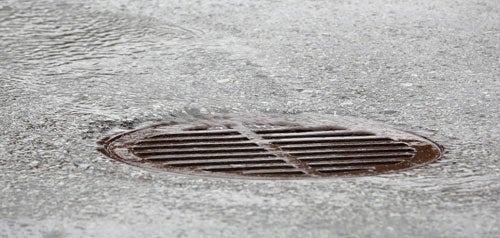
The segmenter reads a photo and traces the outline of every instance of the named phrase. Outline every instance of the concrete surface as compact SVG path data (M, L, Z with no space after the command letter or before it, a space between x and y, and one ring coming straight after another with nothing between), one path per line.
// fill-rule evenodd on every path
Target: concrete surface
M441 1L359 0L177 1L90 0L28 1L0 0L0 225L0 237L337 237L497 237L500 232L500 160L499 156L500 86L500 2L496 0L445 0ZM116 131L160 120L181 120L225 114L294 114L307 112L322 115L347 115L383 122L397 128L415 131L440 142L448 149L447 158L426 167L401 173L370 177L309 181L248 181L193 177L145 171L104 158L95 149L97 140Z

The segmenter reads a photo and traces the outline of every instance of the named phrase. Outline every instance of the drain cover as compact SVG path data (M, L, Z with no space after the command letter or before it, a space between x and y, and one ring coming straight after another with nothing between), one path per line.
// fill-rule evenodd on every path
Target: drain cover
M115 160L142 167L151 168L180 173L222 177L261 178L277 179L282 178L318 178L338 176L368 175L410 168L431 162L440 157L442 153L441 148L433 142L413 134L391 129L371 126L365 127L353 122L341 123L322 120L313 123L309 122L289 120L247 120L220 119L189 123L164 122L100 140L100 151Z

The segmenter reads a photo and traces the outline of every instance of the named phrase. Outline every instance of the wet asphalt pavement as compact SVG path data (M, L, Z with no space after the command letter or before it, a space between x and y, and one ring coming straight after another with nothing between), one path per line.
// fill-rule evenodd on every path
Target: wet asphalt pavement
M500 232L500 127L500 2L493 0L398 1L394 0L354 1L270 1L136 1L128 0L100 1L22 1L0 0L0 195L0 237L346 237L496 237ZM96 141L116 132L163 120L186 121L226 114L249 115L289 115L354 116L384 123L399 129L410 130L433 139L446 147L446 157L438 162L415 170L378 176L311 181L253 181L195 177L146 171L105 158L96 149Z

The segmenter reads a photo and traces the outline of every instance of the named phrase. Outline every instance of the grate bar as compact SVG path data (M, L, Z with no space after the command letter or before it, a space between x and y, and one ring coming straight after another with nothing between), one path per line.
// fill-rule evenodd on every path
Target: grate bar
M314 155L345 154L367 153L415 153L414 149L410 148L406 147L408 148L385 148L377 149L379 148L371 149L364 148L360 149L340 149L318 150L311 150L303 152L299 151L288 152L290 153L288 154L299 157L304 156Z
M270 142L273 144L293 144L314 143L322 143L343 142L349 142L370 141L392 141L392 139L384 137L372 136L362 136L358 137L340 137L318 138L311 138L287 139L271 140Z
M219 165L240 164L244 164L267 163L281 163L285 164L287 163L283 160L279 158L264 158L244 159L240 159L228 158L226 159L210 159L196 160L176 161L164 162L163 165L174 166L190 166L213 165Z
M303 170L299 169L258 169L260 170L256 170L242 171L243 174L305 174Z
M327 130L331 131L338 130L345 130L345 128L339 127L325 126L323 127L294 127L282 128L262 129L252 130L254 133L259 134L283 133L289 133L304 132L323 131Z
M346 142L330 143L312 143L300 144L296 145L294 144L290 145L286 145L280 146L283 150L291 151L298 150L302 150L306 151L307 150L328 149L333 148L349 148L356 149L360 148L385 147L406 147L411 148L405 143L399 142L395 142L391 141L360 141L362 142L355 141L351 142L347 141Z
M309 132L287 133L283 133L267 135L267 134L262 136L262 138L267 139L278 139L299 138L307 138L322 137L320 138L327 137L332 137L353 136L372 136L375 134L361 131L347 131L341 130L343 131L317 131Z
M140 150L133 153L140 156L159 155L192 154L199 154L226 153L230 153L235 152L233 153L246 152L266 152L266 150L260 147L234 147L230 148L226 148L204 149L195 148L177 149L156 149Z
M239 135L238 131L232 130L209 130L205 131L190 131L171 133L165 133L159 134L148 138L164 138L183 137L189 137L218 136L222 136Z
M376 169L372 166L367 166L365 167L351 167L335 168L331 168L319 169L318 171L321 173L345 173L361 171L367 171Z
M294 166L289 164L283 163L278 163L270 164L272 163L268 163L266 164L238 164L222 165L210 166L200 167L200 169L207 171L218 172L222 172L222 171L226 172L231 171L251 170L262 169L270 169L268 168L277 169L282 169L295 168Z
M359 165L380 164L393 164L403 162L406 160L402 158L385 158L387 159L383 159L361 160L335 160L316 162L312 162L308 163L308 165L315 168L320 167L327 167L343 165Z
M217 137L196 137L174 138L164 138L154 139L154 138L142 140L137 143L140 144L154 144L173 143L184 143L201 142L205 142L208 140L212 142L216 142L235 141L248 141L248 137L247 139L246 137L239 135L235 136Z
M161 155L143 156L144 159L151 160L173 160L177 159L178 160L201 159L224 158L246 158L269 157L275 157L275 155L268 152L257 152L255 153L232 153L210 154L193 154L185 155L187 154L171 155Z
M299 160L304 161L309 161L314 160L312 161L327 160L332 160L353 159L361 159L382 158L395 158L408 157L412 157L414 153L389 153L385 154L361 154L343 155L321 156L314 156L300 157Z
M338 167L322 168L318 169L318 171L323 172L341 172L345 171L362 170L373 170L376 168L373 166L340 166Z
M243 142L237 141L235 142L223 142L225 143L218 142L214 142L192 143L183 144L153 145L135 145L133 148L134 151L154 149L171 149L194 148L218 148L223 147L221 148L232 147L258 147L260 146L256 143L244 141Z

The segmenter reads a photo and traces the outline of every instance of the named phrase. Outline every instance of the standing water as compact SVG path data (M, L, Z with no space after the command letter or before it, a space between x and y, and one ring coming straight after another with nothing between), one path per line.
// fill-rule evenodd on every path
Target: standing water
M496 237L500 231L500 159L499 155L500 87L500 3L494 0L409 2L386 0L364 1L359 0L219 1L48 0L26 1L0 0L0 237L350 237ZM430 137L446 147L446 157L436 163L413 170L369 177L340 178L315 181L255 181L199 177L150 171L118 163L102 156L96 149L96 142L105 136L160 121L193 121L227 114L249 115L300 114L334 117L341 115L365 118Z

